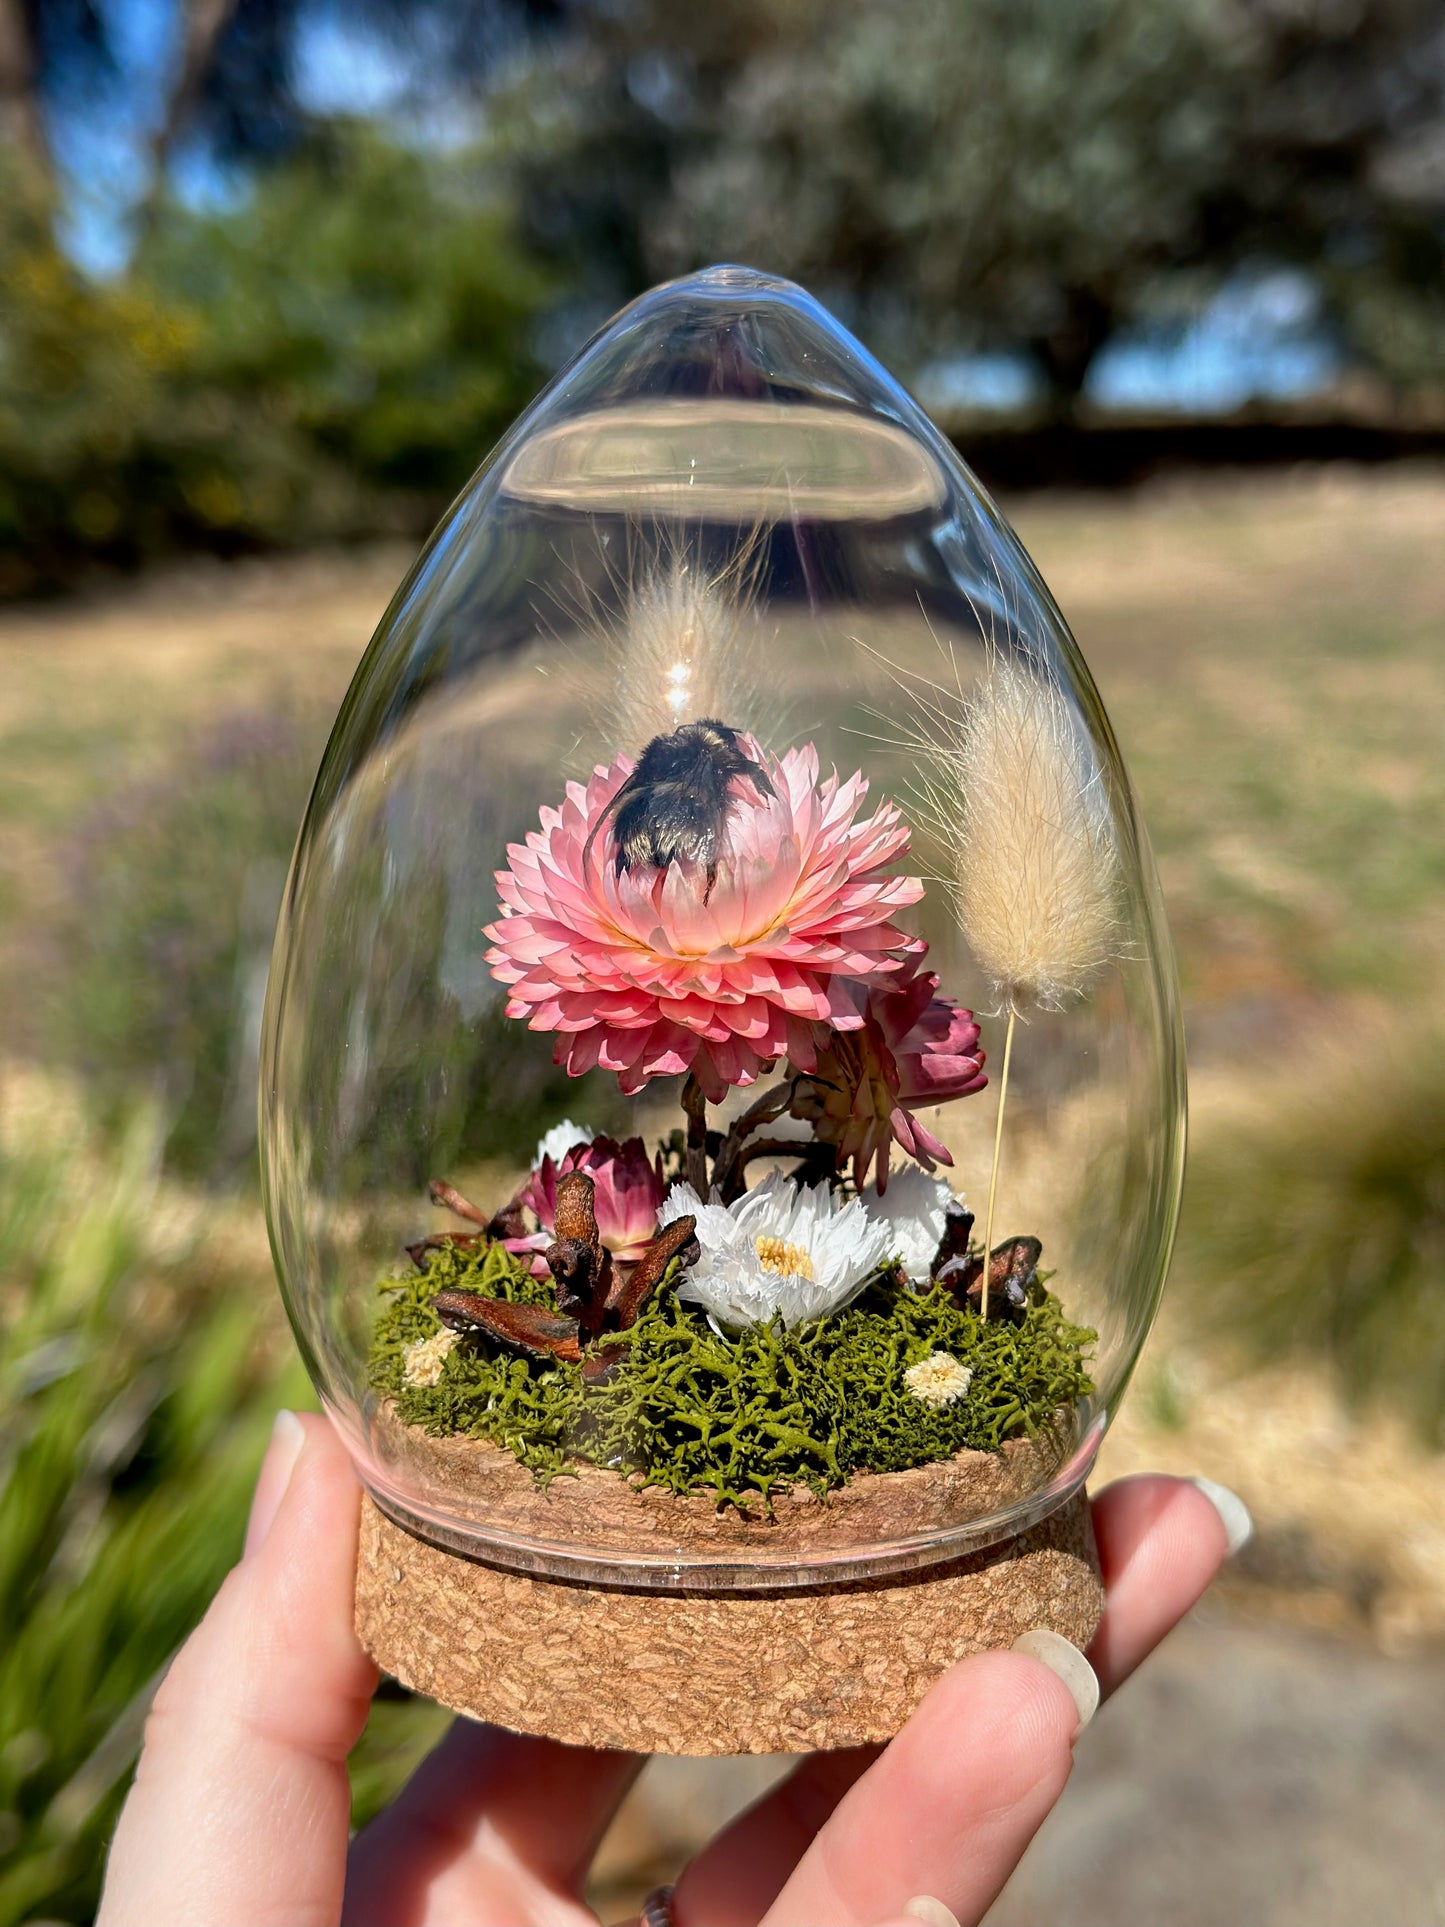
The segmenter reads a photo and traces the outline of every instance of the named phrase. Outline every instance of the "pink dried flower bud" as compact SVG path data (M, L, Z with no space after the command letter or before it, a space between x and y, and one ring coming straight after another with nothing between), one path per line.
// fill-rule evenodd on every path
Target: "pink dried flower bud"
M534 1213L543 1229L532 1239L509 1241L509 1249L539 1251L551 1241L556 1219L557 1181L570 1171L583 1171L594 1180L593 1205L600 1239L617 1261L636 1262L656 1231L659 1211L666 1191L660 1153L650 1161L642 1137L633 1137L623 1142L604 1136L572 1146L558 1163L547 1154L520 1193L518 1201Z
M979 1027L971 1012L939 993L937 973L920 971L901 984L869 988L862 1029L818 1038L814 1065L794 1064L813 1073L800 1087L793 1105L794 1114L812 1121L817 1136L837 1147L839 1165L852 1161L856 1184L864 1185L876 1161L878 1191L886 1190L891 1146L896 1143L927 1170L954 1161L946 1146L921 1123L910 1107L942 1104L982 1089L986 1083Z

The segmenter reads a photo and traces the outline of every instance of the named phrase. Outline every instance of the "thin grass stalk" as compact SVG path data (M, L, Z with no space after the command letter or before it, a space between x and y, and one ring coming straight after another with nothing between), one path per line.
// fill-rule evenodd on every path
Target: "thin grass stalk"
M1011 1059L1017 1016L1017 1010L1011 1005L1009 1009L999 1087L996 1122L985 1225L980 1311L981 1318L986 1321L988 1313L989 1272L993 1238L996 1196Z

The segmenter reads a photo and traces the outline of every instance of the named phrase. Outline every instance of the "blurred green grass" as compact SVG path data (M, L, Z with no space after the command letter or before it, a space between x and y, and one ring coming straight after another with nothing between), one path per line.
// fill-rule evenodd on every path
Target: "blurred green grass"
M1325 1365L1354 1404L1376 1403L1406 1420L1429 1448L1445 1450L1445 1034L1433 1024L1406 1035L1392 1032L1334 1037L1298 1075L1277 1076L1252 1116L1241 1117L1230 1132L1206 1135L1194 1160L1179 1259L1181 1273L1197 1284L1190 1309L1198 1339L1219 1346L1224 1333L1250 1364L1307 1359Z
M312 1402L254 1239L250 1264L224 1239L208 1234L206 1213L168 1192L158 1172L162 1125L155 1108L140 1109L109 1137L82 1145L33 1113L0 1144L0 1297L6 1341L0 1375L0 1691L0 1922L88 1920L94 1909L104 1855L157 1679L238 1554L256 1472L275 1408ZM357 1823L383 1804L448 1721L439 1709L404 1697L379 1700L352 1764Z
M0 614L0 990L13 1017L0 1076L0 1593L8 1642L0 1658L0 1921L87 1919L152 1682L237 1553L252 1481L275 1405L307 1400L243 1176L250 1117L238 1047L268 942L265 914L244 915L247 876L276 878L329 719L402 561L393 553L155 580L108 602ZM1439 1314L1445 1068L1435 1047L1444 951L1440 643L1445 584L1428 560L1445 512L1445 477L1427 473L1260 481L1107 500L1036 498L1015 507L1020 530L1078 631L1116 724L1159 855L1180 952L1192 1048L1214 1075L1263 1092L1252 1131L1197 1132L1175 1296L1227 1319L1242 1351L1316 1359L1358 1396L1410 1407L1424 1437L1438 1439L1445 1393ZM446 1716L407 1699L381 1699L352 1767L358 1818L386 1799ZM1161 1393L1160 1420L1188 1423Z

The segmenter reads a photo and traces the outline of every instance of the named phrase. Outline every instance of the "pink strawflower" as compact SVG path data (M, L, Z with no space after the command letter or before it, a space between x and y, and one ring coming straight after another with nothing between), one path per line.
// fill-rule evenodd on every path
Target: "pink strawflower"
M868 785L862 774L819 781L818 755L811 743L774 759L744 737L747 752L767 770L776 794L767 798L746 780L734 784L713 884L691 860L617 871L609 818L588 851L587 841L634 765L626 756L596 770L588 785L568 783L563 806L541 810L541 828L508 849L509 867L496 874L502 914L486 931L492 973L510 989L506 1012L537 1030L559 1032L554 1055L576 1077L598 1066L617 1073L623 1092L633 1094L654 1076L693 1072L712 1103L784 1055L811 1069L817 1028L851 1031L862 1027L868 986L896 972L924 947L889 920L924 894L920 879L881 873L907 849L908 829L891 803L856 821Z
M876 1159L878 1192L886 1190L891 1146L895 1142L927 1170L954 1162L948 1148L919 1121L910 1106L941 1104L985 1087L979 1027L971 1012L938 993L938 975L920 971L901 984L874 986L868 991L865 1022L861 1029L826 1040L816 1051L815 1074L799 1090L792 1106L795 1114L812 1120L817 1137L836 1146L840 1166L851 1159L856 1183L862 1188Z
M555 1223L557 1182L561 1175L576 1170L584 1171L594 1180L594 1210L601 1242L622 1262L636 1262L657 1230L659 1210L667 1190L660 1153L650 1162L641 1136L621 1142L602 1135L586 1143L577 1143L557 1162L547 1154L515 1200L533 1213L543 1229L532 1237L507 1240L509 1250L541 1252L552 1240ZM535 1260L533 1268L541 1276L548 1275L545 1264Z

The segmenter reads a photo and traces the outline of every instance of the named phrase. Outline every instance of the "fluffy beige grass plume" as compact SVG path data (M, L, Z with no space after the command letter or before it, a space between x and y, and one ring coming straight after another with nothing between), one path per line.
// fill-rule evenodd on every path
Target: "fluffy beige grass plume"
M1053 681L1030 673L996 648L929 789L933 812L953 838L959 919L976 958L1010 1013L1031 1002L1055 1010L1083 991L1118 950L1118 861L1097 773Z
M607 667L608 697L600 721L610 743L636 751L654 736L699 718L716 717L735 727L751 727L759 709L759 633L756 611L757 542L750 537L726 566L711 568L699 552L681 542L665 543L661 554L631 553L624 566L621 614L600 624Z
M931 705L933 720L948 725L926 790L934 824L953 851L957 914L975 957L992 982L1008 1017L1000 1075L983 1249L991 1253L1009 1079L1017 1018L1027 1004L1057 1009L1080 994L1119 950L1118 863L1099 773L1055 683L991 645L986 670L973 694L957 710ZM988 1316L988 1267L985 1263L980 1315Z

